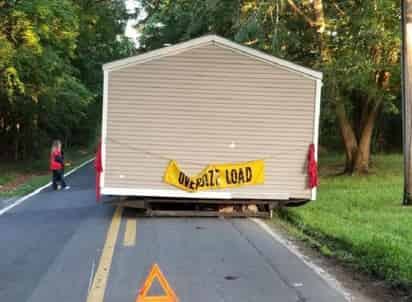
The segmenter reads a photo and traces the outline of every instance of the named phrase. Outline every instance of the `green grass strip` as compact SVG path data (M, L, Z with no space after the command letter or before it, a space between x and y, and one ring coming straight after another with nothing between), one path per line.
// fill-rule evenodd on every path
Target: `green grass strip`
M312 202L302 207L284 209L278 215L292 226L322 251L325 255L337 257L361 270L386 281L397 287L412 287L412 207L402 207L401 202L403 184L402 155L394 155L376 155L372 164L371 174L366 176L337 176L336 174L342 167L342 158L334 156L327 156L320 159L321 171L321 178L317 201Z

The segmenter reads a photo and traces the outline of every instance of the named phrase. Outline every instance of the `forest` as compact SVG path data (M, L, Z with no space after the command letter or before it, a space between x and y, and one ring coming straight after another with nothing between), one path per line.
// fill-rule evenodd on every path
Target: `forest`
M321 112L321 150L344 153L346 157L345 173L368 173L371 163L371 153L400 152L402 137L401 130L400 47L401 43L399 2L388 0L361 1L357 0L268 0L264 1L252 0L146 0L136 1L139 9L131 13L126 9L124 1L118 0L40 0L24 1L0 0L0 132L1 158L15 160L39 157L53 138L61 138L66 146L87 144L98 136L101 111L102 77L101 67L104 63L211 33L217 34L261 51L324 72ZM123 35L128 20L136 18L141 12L136 28L140 34L138 48Z
M348 0L269 0L265 1L249 0L231 0L227 1L207 0L141 0L142 9L148 14L139 23L141 52L176 43L209 33L214 33L281 58L324 72L324 85L322 93L320 143L323 150L346 153L345 173L368 173L371 160L371 153L400 151L402 138L401 129L400 49L401 43L400 20L400 6L399 1L376 0L372 1Z
M135 13L129 13L122 0L29 0L6 0L0 3L0 160L21 160L34 159L44 156L44 150L48 149L53 139L60 139L66 147L89 144L96 139L101 112L102 78L102 63L129 56L135 54L135 45L123 35L128 19L136 17Z

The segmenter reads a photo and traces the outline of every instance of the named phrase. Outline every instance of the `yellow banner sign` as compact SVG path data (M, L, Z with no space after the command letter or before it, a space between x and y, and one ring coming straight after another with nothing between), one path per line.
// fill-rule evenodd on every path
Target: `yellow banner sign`
M169 163L164 176L164 181L167 183L189 192L195 192L204 190L217 189L232 187L238 187L248 185L264 184L264 160L259 160L234 164L223 164L209 165L197 175L191 177L182 172L176 162L175 160L169 162Z

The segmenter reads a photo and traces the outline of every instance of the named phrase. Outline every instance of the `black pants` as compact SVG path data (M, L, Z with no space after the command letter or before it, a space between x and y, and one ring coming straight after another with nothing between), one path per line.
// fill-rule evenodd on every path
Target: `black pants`
M62 187L62 188L66 187L66 184L64 180L64 174L63 170L53 170L52 179L52 186L54 190L57 190L58 186L58 182L60 182Z

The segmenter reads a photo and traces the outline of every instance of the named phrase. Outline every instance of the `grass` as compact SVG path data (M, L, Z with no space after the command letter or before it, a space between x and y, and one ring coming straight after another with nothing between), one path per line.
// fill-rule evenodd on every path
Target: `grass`
M49 168L49 159L47 153L41 160L19 161L15 162L11 161L5 162L0 162L0 198L16 197L24 195L33 191L49 182L51 178ZM65 170L67 171L94 156L94 146L89 148L80 148L65 150L65 161L66 165Z
M320 184L317 201L298 208L289 208L282 211L278 214L294 227L296 231L309 238L312 244L317 244L319 248L325 255L335 257L361 270L386 281L395 286L406 287L412 287L412 207L405 207L401 206L403 182L403 173L402 156L398 154L391 155L380 155L374 156L370 175L364 176L337 176L336 172L343 170L343 158L335 155L320 157Z

